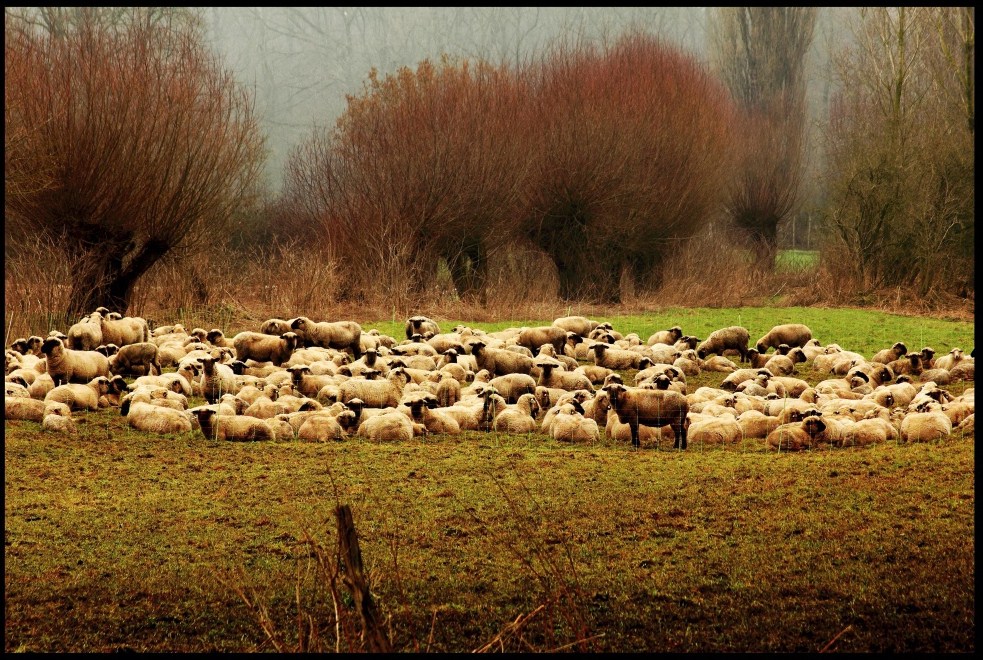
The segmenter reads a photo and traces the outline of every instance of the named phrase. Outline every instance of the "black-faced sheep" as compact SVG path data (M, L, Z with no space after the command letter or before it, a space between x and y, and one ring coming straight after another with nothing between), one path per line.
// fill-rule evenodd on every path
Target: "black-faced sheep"
M609 369L616 370L644 369L654 363L652 359L636 351L613 348L603 343L597 343L593 347L595 365Z
M586 374L565 370L558 361L550 361L542 356L537 363L542 371L537 384L545 387L561 389L569 391L580 390L594 391L593 384Z
M65 404L72 410L99 410L99 399L110 391L110 384L109 379L103 376L99 376L84 384L71 383L57 386L45 395L45 402L55 401Z
M298 317L291 323L291 327L308 346L318 346L350 351L355 359L361 357L361 346L360 339L362 332L361 326L353 321L321 322L315 322L306 317Z
M748 349L749 333L746 328L739 326L731 326L713 331L697 348L697 354L700 359L704 359L711 354L723 355L727 351L736 351L740 356L742 362L749 362Z
M756 342L755 347L759 353L763 354L770 348L777 348L780 344L785 344L792 348L805 346L812 338L812 332L806 325L797 323L776 325Z
M271 335L249 331L244 331L234 336L232 342L236 352L236 358L244 362L249 359L259 362L270 362L277 366L281 366L290 359L291 355L298 345L299 339L298 333L288 332L279 337Z
M428 340L436 335L440 334L440 329L437 323L426 316L419 315L410 317L406 322L405 327L405 335L408 340L414 335L420 335L424 340Z
M671 426L675 437L674 449L686 449L687 443L686 428L689 409L685 396L672 390L662 390L629 388L617 383L611 383L604 387L608 395L612 409L616 412L620 421L630 425L633 446L637 449L640 445L638 426L643 425L660 427L666 425Z
M654 332L648 339L646 344L650 346L659 343L670 345L673 345L683 337L681 326L673 326L671 329Z
M362 401L364 406L372 408L385 408L398 406L403 394L403 390L410 381L410 377L402 367L394 367L387 375L385 380L371 380L355 378L347 380L339 385L339 400L349 405L354 398Z
M67 348L62 340L58 338L48 338L42 345L41 350L45 356L47 373L51 376L55 384L72 383L84 384L99 376L109 376L109 360L103 355L95 351L77 351Z
M205 438L210 440L231 441L252 441L271 440L275 439L275 434L272 428L265 420L241 415L220 415L213 409L205 407L193 410Z
M499 376L511 373L519 373L531 375L535 368L534 359L518 353L504 349L491 348L483 340L476 340L470 343L472 354L475 358L480 369L485 369L493 376Z
M874 354L870 361L874 363L887 364L900 359L907 354L908 350L905 344L901 342L896 342L892 347L881 350Z

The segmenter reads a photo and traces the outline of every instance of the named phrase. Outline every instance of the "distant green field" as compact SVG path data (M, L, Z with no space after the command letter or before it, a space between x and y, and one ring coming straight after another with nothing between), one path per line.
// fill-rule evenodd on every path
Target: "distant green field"
M777 255L776 266L778 269L791 270L800 270L814 267L818 265L819 261L819 250L798 250L790 249L788 250L780 250Z

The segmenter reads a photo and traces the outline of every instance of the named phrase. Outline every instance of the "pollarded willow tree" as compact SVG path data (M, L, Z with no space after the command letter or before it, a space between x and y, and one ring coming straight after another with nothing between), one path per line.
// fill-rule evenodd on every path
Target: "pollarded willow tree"
M561 299L619 302L625 276L640 288L657 288L672 255L709 223L723 201L721 191L729 174L735 109L725 90L700 63L677 48L641 33L630 33L603 48L587 44L561 45L527 67L535 125L528 150L532 165L526 184L522 226L527 237L550 256L557 268Z
M712 10L708 33L715 67L743 111L745 124L741 129L741 158L729 197L728 210L730 217L754 250L757 264L773 270L777 253L779 226L791 217L797 207L802 179L802 163L806 123L804 58L813 38L817 9L813 7L723 7Z
M75 265L68 315L74 317L101 305L125 312L135 283L158 260L177 257L223 232L236 208L252 190L263 158L262 139L254 117L251 98L205 47L199 26L194 20L173 20L155 10L132 9L110 20L95 9L30 21L8 14L5 23L5 189L6 239L16 244L19 237L43 234Z

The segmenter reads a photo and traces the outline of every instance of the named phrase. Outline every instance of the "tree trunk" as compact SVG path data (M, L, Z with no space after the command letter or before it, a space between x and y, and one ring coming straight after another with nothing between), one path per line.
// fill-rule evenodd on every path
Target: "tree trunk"
M487 291L487 278L488 272L487 255L481 243L476 242L450 256L445 256L456 291L462 300L476 300L482 304L486 303Z
M79 267L73 284L68 312L69 318L77 318L90 313L101 305L125 315L128 309L134 286L150 267L166 254L169 248L164 242L151 240L138 247L132 241L122 245L118 242L103 244L98 249L87 252L79 261Z

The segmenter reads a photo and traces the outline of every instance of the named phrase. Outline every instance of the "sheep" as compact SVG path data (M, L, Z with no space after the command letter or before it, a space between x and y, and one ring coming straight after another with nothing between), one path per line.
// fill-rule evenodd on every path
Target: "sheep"
M776 325L756 342L755 347L759 353L764 354L770 348L776 348L781 344L785 344L792 348L805 346L812 338L812 332L806 325L798 323L783 324Z
M128 424L135 429L146 432L161 434L182 433L192 431L192 414L185 410L179 410L143 401L131 401L127 407L125 414Z
M116 353L109 358L109 370L114 374L139 376L144 375L160 375L163 371L158 359L158 346L151 342L140 342L122 346Z
M345 381L339 385L339 400L348 405L352 399L359 399L364 402L365 406L373 408L385 408L398 406L404 390L410 378L403 367L392 368L384 380L371 380L355 378Z
M630 424L621 421L616 411L609 407L605 413L605 437L615 442L628 442L632 440L632 428ZM674 434L669 426L658 427L654 426L640 425L638 429L640 442L649 445L659 446L662 441L667 438L667 434Z
M804 425L803 420L780 425L767 435L765 442L768 447L781 451L798 451L809 449L813 443L813 437ZM820 419L820 425L810 422L810 429L821 430L825 428L825 424Z
M390 351L392 355L404 357L409 356L424 356L433 359L435 364L440 355L435 348L428 343L424 341L420 335L414 335L411 340L404 341L393 347Z
M78 433L76 425L69 412L62 407L46 410L41 425L43 430L74 435Z
M597 422L593 419L584 417L579 403L575 400L561 405L555 415L549 431L550 435L557 441L583 443L592 443L600 441L600 430Z
M887 364L900 359L907 354L908 350L906 346L903 342L896 342L889 348L883 349L874 354L870 361L876 363L883 364Z
M180 366L177 371L156 376L144 376L136 378L129 387L131 391L143 385L163 387L172 391L180 393L187 397L195 395L195 387L192 383L197 383L196 377L201 370L201 365L198 361L193 364L188 364ZM200 394L200 383L197 388Z
M532 392L520 395L515 405L506 408L495 416L492 427L496 431L516 434L531 433L537 430L536 419L540 411L540 406Z
M299 334L294 332L287 332L278 337L271 335L249 331L239 333L233 337L232 342L236 352L237 359L244 362L249 358L258 362L270 362L277 366L281 366L288 361L291 355L298 345L299 339Z
M711 354L724 355L726 351L736 351L740 356L742 362L749 362L748 349L749 333L746 328L739 326L731 326L713 331L697 348L697 354L700 359L704 359Z
M42 423L45 416L56 410L60 410L70 415L70 407L59 401L49 401L19 396L5 396L5 420L24 420Z
M367 419L358 426L357 435L373 441L409 441L415 436L426 435L427 431L423 424L415 423L406 415L392 408Z
M73 410L99 410L99 398L110 391L110 380L104 376L99 376L84 384L71 383L57 386L45 395L44 402L55 401L66 404Z
M569 391L580 390L594 391L593 384L586 374L563 369L559 362L551 362L545 358L541 357L537 364L542 371L537 385L545 387L561 389Z
M319 392L327 385L337 384L338 380L334 376L326 375L314 375L310 367L306 365L295 365L286 369L292 374L291 382L296 390L305 396L312 398L316 398Z
M874 444L881 444L889 441L893 441L899 439L899 434L898 430L893 423L875 415L857 421L854 428L853 440L853 444L857 446L866 446Z
M500 376L511 373L519 373L531 375L535 367L534 359L512 351L489 347L485 341L477 340L470 343L472 352L480 369L485 369L493 376Z
M847 373L848 378L856 372L861 372L866 375L868 381L875 387L882 385L889 382L896 377L888 365L881 363L864 363L856 366Z
M656 426L671 425L674 435L674 448L685 451L687 445L686 434L686 416L688 412L688 404L684 395L671 390L653 390L634 388L626 388L623 384L611 383L602 388L607 392L612 409L616 411L620 422L629 424L631 428L632 446L639 449L639 425Z
M210 404L214 404L225 393L236 393L240 388L236 381L235 375L230 366L218 363L217 358L209 356L201 358L202 372L200 378L200 390L203 396Z
M419 393L410 397L406 403L410 411L410 417L416 423L422 424L429 433L456 435L461 433L461 427L454 417L447 413L439 410L437 398L428 393Z
M12 342L10 348L23 356L30 355L40 356L40 348L45 338L35 335L33 335L26 339L19 338Z
M903 374L908 375L919 375L923 369L922 358L921 354L916 352L910 352L903 357L889 363L888 366L894 374L899 375Z
M919 375L919 382L935 382L940 385L948 385L952 380L950 372L946 369L934 368L923 370Z
M206 407L201 407L193 410L205 439L221 441L251 441L272 440L276 438L272 427L264 420L242 415L219 415L216 410Z
M735 444L742 439L742 427L734 416L725 415L718 417L714 416L688 419L689 428L687 432L689 443L726 444Z
M740 438L751 438L763 439L782 423L777 417L771 416L759 411L751 409L741 413L735 418L740 428Z
M731 392L736 391L738 386L745 381L753 379L762 372L770 378L773 374L766 369L740 368L729 374L720 384L720 389Z
M420 335L425 341L440 333L440 329L437 323L428 317L417 315L409 318L405 324L405 330L406 338L409 339L414 335Z
M975 436L975 414L971 414L962 421L958 426L953 429L953 432L971 436Z
M102 336L101 343L112 343L121 347L132 344L150 341L150 330L146 319L139 317L124 317L117 319L110 319L102 315L99 319ZM93 317L97 316L94 312Z
M271 318L261 323L259 331L260 333L269 335L282 336L284 333L292 331L292 324L297 318L287 320L279 318Z
M952 423L949 417L944 414L939 404L925 404L920 407L918 412L907 413L900 426L900 434L902 442L927 442L945 439L952 433Z
M77 351L65 347L64 341L59 338L49 338L42 343L41 351L45 355L47 372L52 378L56 386L66 383L77 383L84 384L99 376L109 376L109 365L108 358L95 351Z
M303 441L313 441L324 442L329 440L342 441L348 437L346 425L350 426L355 417L355 413L350 410L344 410L335 415L329 414L322 411L318 411L304 417L297 431L297 439Z
M730 373L734 371L739 367L727 358L719 355L714 355L702 361L702 371L712 371L726 373Z
M935 352L933 348L929 347L923 347L919 353L921 362L923 368L930 369L935 367L935 362L934 358Z
M950 371L950 380L953 381L963 380L972 381L975 379L975 360L972 358L965 358L954 364Z
M805 354L799 347L794 347L785 355L773 355L763 366L777 376L788 376L795 373L795 365L798 363L803 363L807 361Z
M139 402L152 404L156 406L169 408L177 410L187 410L188 406L187 398L183 395L160 387L141 387L123 396L120 402L120 415L127 416L131 404Z
M567 316L555 319L552 325L559 327L567 332L571 332L581 337L586 337L601 324L600 322L589 319L583 316Z
M935 362L935 368L947 369L947 371L951 371L954 366L965 358L963 351L959 347L955 347L947 354L938 358Z
M505 398L507 403L514 404L518 401L519 397L525 394L535 394L537 383L533 377L526 374L512 373L501 376L489 380L489 385L495 388L503 398Z
M318 346L350 351L355 359L361 358L361 346L360 339L362 332L361 326L353 321L321 322L315 322L304 316L292 320L291 328L308 346Z
M28 392L31 398L39 399L43 400L47 393L56 386L49 373L43 373L38 375L28 388Z
M542 345L547 344L552 345L557 353L561 353L567 341L567 331L559 326L553 325L551 326L540 326L522 329L517 336L517 342L520 346L524 346L534 352L538 351Z
M658 331L652 334L645 343L650 346L659 343L670 345L674 344L681 339L683 335L681 327L677 325L667 330Z
M485 387L478 395L461 401L453 406L435 408L435 412L445 413L453 418L459 425L462 430L477 431L488 431L496 415L506 407L505 401L493 387Z
M595 365L614 370L643 369L654 364L652 359L634 351L614 348L610 348L608 344L598 343L593 346Z
M73 324L69 329L67 335L67 343L68 347L74 350L95 350L99 345L103 343L103 337L101 325L101 318L97 313L83 318L80 322Z

